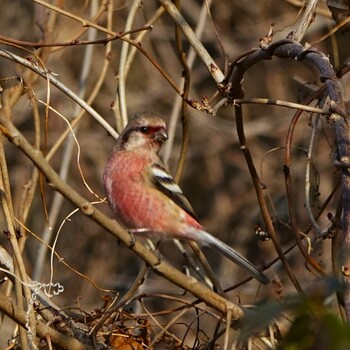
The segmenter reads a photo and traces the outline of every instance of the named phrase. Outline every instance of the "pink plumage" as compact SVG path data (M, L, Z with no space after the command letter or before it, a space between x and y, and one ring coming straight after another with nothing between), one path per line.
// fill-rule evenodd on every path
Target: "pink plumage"
M239 265L261 282L266 284L270 281L251 263L227 245L208 233L198 221L191 206L159 157L158 153L162 145L167 140L166 125L164 120L153 113L140 113L131 118L128 124L120 136L116 145L113 149L105 168L103 178L105 190L110 206L127 229L133 229L134 232L141 231L147 232L148 236L164 239L176 238L186 240L193 240L211 247Z

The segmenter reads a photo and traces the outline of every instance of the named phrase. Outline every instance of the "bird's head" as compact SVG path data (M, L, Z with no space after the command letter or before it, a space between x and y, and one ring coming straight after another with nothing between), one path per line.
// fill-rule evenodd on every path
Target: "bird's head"
M158 152L161 146L168 138L165 121L154 113L146 112L148 113L139 113L134 115L129 121L126 127L119 137L117 145L119 149L128 150L132 150L141 147L149 148L150 147L154 148Z

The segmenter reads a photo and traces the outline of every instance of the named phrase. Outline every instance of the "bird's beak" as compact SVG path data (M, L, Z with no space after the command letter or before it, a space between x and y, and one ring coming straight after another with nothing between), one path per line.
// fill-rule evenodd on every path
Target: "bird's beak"
M168 139L168 135L165 129L162 128L160 129L159 130L155 132L154 136L154 140L162 143L166 141Z

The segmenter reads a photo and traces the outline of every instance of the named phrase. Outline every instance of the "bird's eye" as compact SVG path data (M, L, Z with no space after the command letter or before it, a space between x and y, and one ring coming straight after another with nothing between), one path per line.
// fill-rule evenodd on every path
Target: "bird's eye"
M146 126L142 126L144 127L140 127L140 129L139 129L141 133L142 133L146 134L149 130L150 129Z

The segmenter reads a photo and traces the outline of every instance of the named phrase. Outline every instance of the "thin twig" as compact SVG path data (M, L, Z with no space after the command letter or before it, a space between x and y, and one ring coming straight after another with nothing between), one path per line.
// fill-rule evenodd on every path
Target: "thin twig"
M303 293L300 285L283 253L282 249L278 240L277 236L264 196L263 192L263 188L259 179L251 154L249 149L247 143L244 132L243 121L242 106L236 104L235 109L237 131L240 143L240 147L244 154L250 173L255 189L260 208L261 213L267 230L282 263L286 271L297 291L301 294Z
M123 41L120 54L119 67L118 73L119 78L118 83L118 87L115 96L114 103L119 105L117 110L120 112L120 115L116 117L117 130L120 134L125 127L128 121L127 105L126 100L126 62L130 45L127 41ZM132 26L134 22L137 11L139 10L141 6L142 0L134 0L132 5L130 8L124 30L127 31L131 30ZM131 37L128 34L127 38Z
M182 114L181 118L182 126L182 141L180 155L175 174L174 178L176 182L179 182L183 172L187 156L190 138L188 120L188 104L184 101L188 99L191 83L191 71L188 65L185 54L183 50L181 30L177 25L175 28L176 45L179 58L181 64L183 68L183 91L182 96L184 100L182 102ZM176 0L174 3L176 7L180 7L180 1Z
M55 193L51 203L51 206L48 218L50 225L46 225L43 229L43 242L49 243L51 240L55 225L63 203L63 198L59 193ZM93 53L93 46L88 46L85 50L81 74L79 84L79 89L78 96L82 99L84 99L86 89L86 85L90 71ZM75 139L72 137L68 139L64 149L61 162L60 175L63 180L67 179L69 169L75 143ZM40 244L33 275L34 280L41 280L43 270L45 266L44 263L47 251L45 245ZM91 2L90 13L92 17L97 10L97 4L95 0ZM95 30L91 30L88 34L89 35L88 39L93 40L97 34ZM82 108L76 104L72 115L77 115ZM75 135L78 131L78 126L74 128Z
M248 98L244 99L234 99L233 103L244 104L266 104L280 106L293 109L297 109L302 111L316 113L324 115L330 115L333 113L328 109L330 108L325 109L314 107L307 105L286 101L278 100L278 99L256 98Z
M84 19L60 8L42 0L32 0L32 1L45 7L51 10L58 12L58 13L81 23L83 27L90 27L112 36L114 36L115 34L116 33L104 27L100 26L93 22L86 19Z
M100 115L90 106L82 99L78 97L75 93L60 81L56 78L54 74L47 72L34 63L27 60L6 50L0 50L0 57L16 62L28 68L36 73L42 77L46 79L48 77L50 78L50 82L73 100L89 113L101 126L105 128L108 133L116 139L118 138L118 134L104 119L101 115Z
M310 192L311 182L310 180L312 156L314 148L315 139L317 131L317 127L320 119L320 115L318 114L311 120L312 126L312 130L307 157L307 160L305 172L305 206L308 213L309 218L312 225L317 234L319 234L323 231L316 221L312 212L310 201L311 195L310 197ZM325 101L324 98L322 105Z
M25 285L19 284L16 278L16 284L15 282L17 302L20 307L24 308L22 293L24 294L26 302L27 321L26 326L27 337L30 349L34 349L36 346L36 324L34 310L31 302L32 298L30 290L28 286L28 277L19 246L16 233L12 201L11 194L11 190L9 182L9 178L4 149L1 141L0 144L0 190L1 202L9 237L9 238L13 251L15 263L15 274L18 274L19 280L24 281ZM21 336L22 345L25 349L27 346L27 340L24 340Z
M38 336L42 339L46 339L46 336L50 336L52 343L63 349L68 350L93 350L92 346L88 345L82 343L76 339L70 336L65 335L61 333L49 326L44 322L38 321L36 325L37 331ZM22 327L26 327L26 313L19 307L16 304L12 299L0 293L0 310Z
M210 55L203 45L198 39L194 33L191 28L183 17L179 12L174 4L169 0L158 0L163 6L175 22L181 29L184 34L188 40L191 46L196 52L198 56L203 62L212 76L214 80L218 85L224 80L225 76Z

